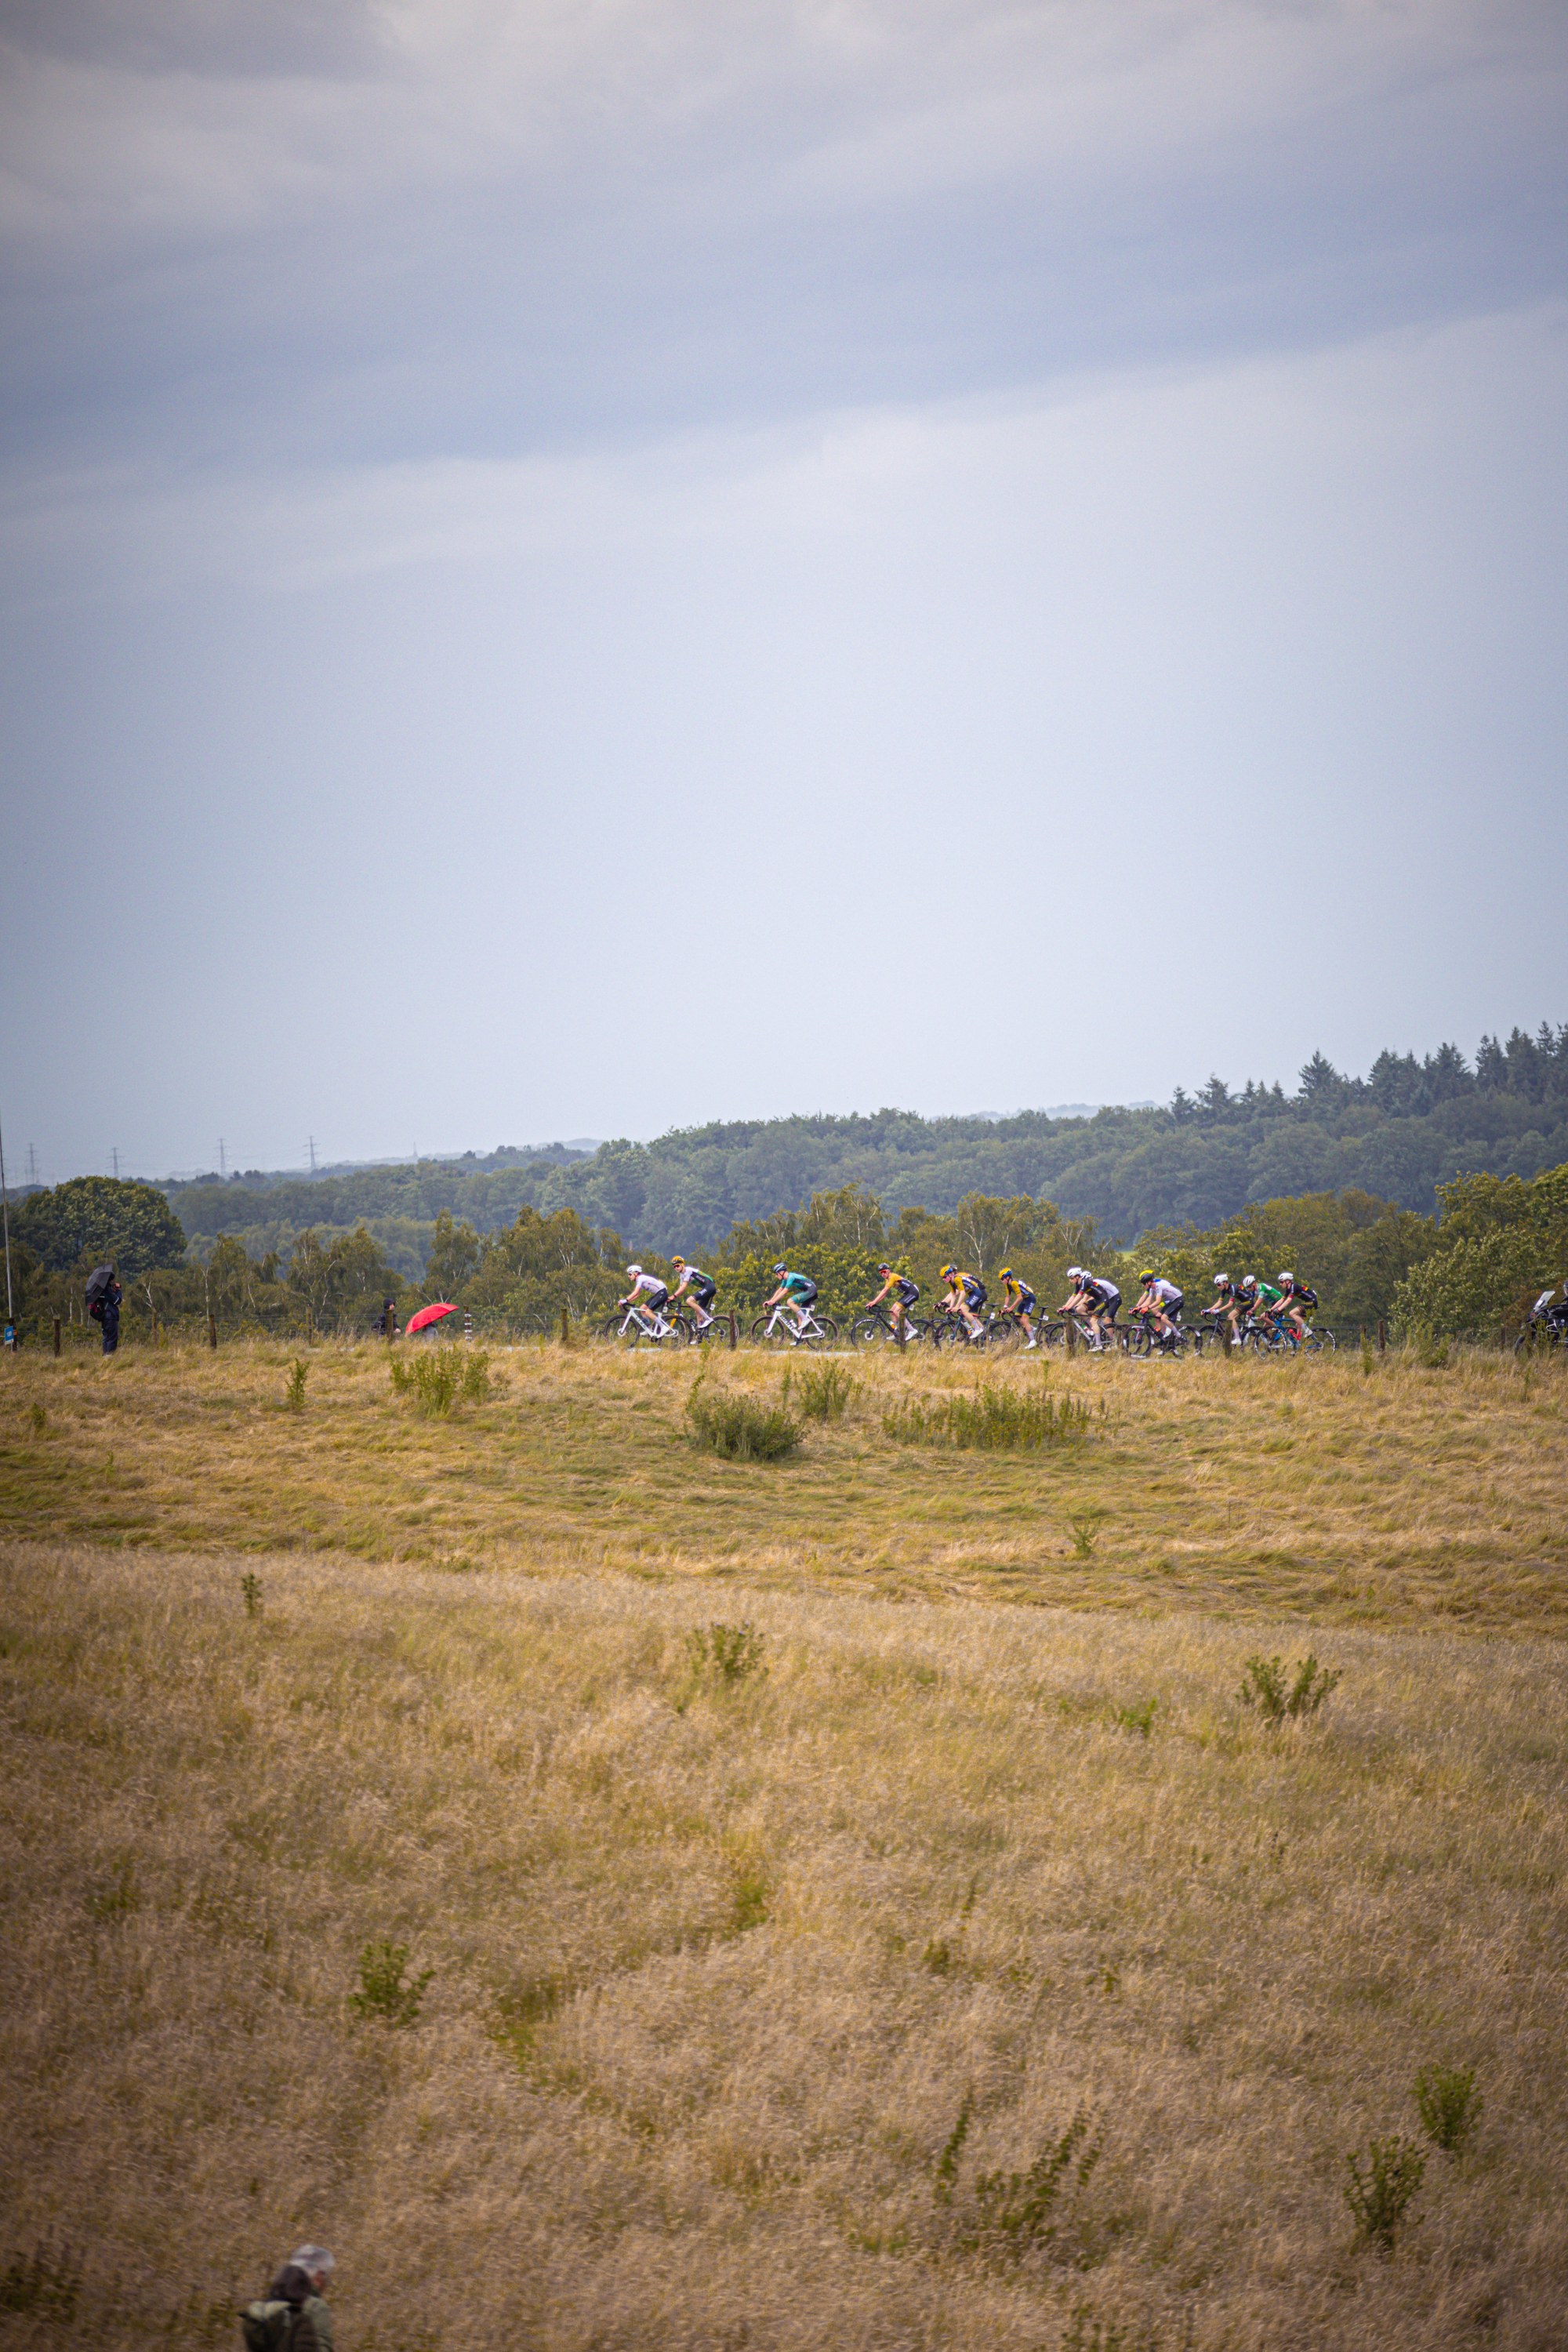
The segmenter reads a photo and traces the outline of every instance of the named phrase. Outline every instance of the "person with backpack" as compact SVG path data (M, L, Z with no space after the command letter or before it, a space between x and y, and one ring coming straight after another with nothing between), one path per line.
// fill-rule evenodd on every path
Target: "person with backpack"
M117 1350L122 1291L112 1263L94 1269L85 1286L87 1311L91 1318L100 1322L102 1332L102 1352L107 1356Z
M240 2316L246 2352L332 2352L332 2328L324 2290L335 2266L332 2255L323 2247L308 2244L301 2246L274 2277L267 2297L247 2305Z

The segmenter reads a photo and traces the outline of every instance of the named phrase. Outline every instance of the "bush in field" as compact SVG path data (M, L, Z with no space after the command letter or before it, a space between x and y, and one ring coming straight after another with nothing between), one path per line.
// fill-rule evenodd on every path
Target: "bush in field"
M1279 1655L1267 1659L1258 1655L1247 1661L1238 1696L1243 1705L1257 1707L1268 1724L1316 1713L1342 1677L1341 1670L1331 1671L1320 1666L1311 1652L1297 1664L1290 1679Z
M807 1419L825 1423L830 1419L841 1418L858 1385L843 1364L829 1363L786 1369L784 1395L787 1403L791 1398L791 1379L794 1374L793 1402Z
M716 1621L705 1628L695 1628L686 1636L686 1648L694 1675L732 1685L766 1669L762 1665L766 1637L744 1619L737 1626Z
M1415 2095L1424 2130L1431 2141L1445 2153L1457 2153L1479 2120L1484 2103L1476 2092L1474 2068L1460 2069L1437 2064L1421 2069L1415 2079Z
M433 1350L423 1350L408 1360L394 1355L389 1368L395 1391L414 1398L420 1411L436 1417L447 1417L456 1402L481 1402L489 1391L489 1357L485 1350L440 1346Z
M687 1401L685 1411L695 1442L725 1459L742 1461L774 1461L784 1457L797 1450L804 1430L784 1406L762 1403L742 1391L709 1387L700 1375Z
M1407 2209L1419 2188L1425 2170L1425 2158L1413 2143L1394 2135L1387 2139L1371 2141L1367 2154L1367 2172L1363 2178L1358 2156L1347 2156L1346 2162L1351 2178L1343 2192L1355 2220L1359 2234L1385 2252L1392 2250L1396 2232L1403 2224Z
M1089 1406L1066 1395L1055 1400L1045 1390L1000 1387L978 1384L972 1395L955 1395L939 1400L910 1401L883 1416L884 1433L898 1442L988 1450L1035 1450L1079 1441L1087 1435L1090 1418Z
M434 1974L433 1969L426 1969L411 1980L406 1975L407 1946L384 1940L364 1945L358 1965L360 1990L350 1997L350 2007L363 2021L379 2021L399 2029L412 2027L417 2021L425 1988Z

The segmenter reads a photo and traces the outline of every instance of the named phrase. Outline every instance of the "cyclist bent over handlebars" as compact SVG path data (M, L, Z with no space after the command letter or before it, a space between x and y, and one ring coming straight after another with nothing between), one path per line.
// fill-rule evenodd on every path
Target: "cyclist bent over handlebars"
M797 1337L804 1335L809 1313L817 1299L817 1286L808 1276L789 1270L782 1261L772 1269L778 1279L775 1290L764 1302L764 1312L782 1305L792 1317L794 1328Z

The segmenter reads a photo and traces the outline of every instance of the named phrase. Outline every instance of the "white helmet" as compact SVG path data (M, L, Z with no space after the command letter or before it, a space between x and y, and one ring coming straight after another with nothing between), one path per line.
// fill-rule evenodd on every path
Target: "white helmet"
M1214 1285L1217 1287L1224 1287L1228 1286L1229 1278L1226 1273L1218 1273L1214 1277Z
M1080 1278L1085 1270L1079 1265L1069 1265L1067 1269L1067 1275L1068 1278Z
M639 1264L629 1264L626 1270L628 1277L635 1278L640 1276L642 1269Z
M1282 1283L1290 1283L1294 1281L1293 1272L1287 1270L1281 1272L1278 1278Z

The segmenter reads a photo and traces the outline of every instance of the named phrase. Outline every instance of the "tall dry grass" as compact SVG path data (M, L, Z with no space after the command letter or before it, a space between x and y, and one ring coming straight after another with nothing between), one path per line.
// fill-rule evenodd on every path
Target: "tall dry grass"
M1 1552L5 1738L4 2032L7 2258L80 2250L74 2318L0 2313L4 2344L234 2343L232 2307L307 2232L339 2253L338 2334L346 2352L662 2352L662 2347L1228 2347L1547 2351L1568 2309L1564 2230L1564 1717L1559 1647L1340 1624L1310 1638L1342 1678L1319 1718L1271 1734L1235 1697L1250 1651L1302 1652L1301 1624L905 1597L507 1570L474 1575L296 1549L192 1553L15 1542ZM1342 2190L1346 2153L1418 2127L1415 2077L1432 2063L1473 2067L1487 2106L1469 2153L1430 2157L1415 2218L1386 2257L1355 2241ZM1025 2174L1080 2113L1101 2156L1021 2249L987 2231L987 2176ZM358 1955L386 1938L434 1972L417 2024L403 2032L355 2020ZM315 1365L309 1406L335 1378L407 1482L424 1431L374 1419L359 1370ZM763 1638L759 1666L727 1678L692 1631L744 1617ZM194 1459L248 1459L191 1387L183 1427ZM510 1401L563 1416L582 1391L527 1370ZM671 1385L638 1368L620 1402L658 1427ZM252 1459L278 1467L292 1427L257 1401ZM102 1405L122 1462L137 1401L129 1385Z
M1431 1370L1413 1355L1301 1362L977 1362L972 1356L847 1359L858 1386L843 1416L812 1423L797 1457L769 1466L693 1452L684 1407L704 1362L697 1356L537 1346L492 1356L490 1394L432 1419L393 1391L384 1345L314 1349L301 1410L287 1410L293 1351L264 1344L61 1360L29 1355L0 1365L0 1535L167 1547L323 1548L371 1558L603 1568L924 1594L945 1591L1074 1605L1295 1612L1318 1622L1458 1623L1491 1631L1568 1629L1562 1464L1568 1448L1568 1381L1561 1366L1527 1367L1479 1352ZM900 1444L888 1429L979 1386L1019 1399L1077 1397L1091 1412L1086 1443L1015 1453ZM708 1382L778 1402L786 1367L773 1356L744 1350L706 1360ZM1072 1528L1086 1510L1105 1512L1090 1557L1079 1554Z

